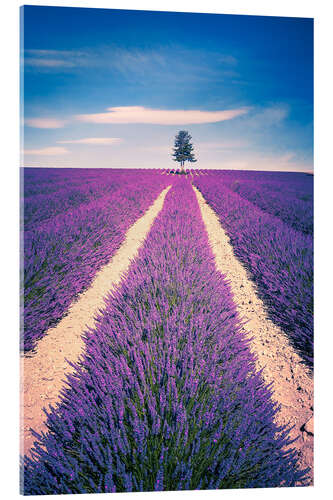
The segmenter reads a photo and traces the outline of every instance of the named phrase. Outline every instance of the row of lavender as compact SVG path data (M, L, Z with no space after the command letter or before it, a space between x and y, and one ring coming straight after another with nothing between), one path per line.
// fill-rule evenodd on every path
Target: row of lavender
M209 203L219 216L221 223L231 240L235 253L248 269L258 287L259 292L267 307L272 320L284 330L308 366L312 367L313 363L313 239L311 235L295 230L279 218L272 215L244 198L227 187L223 175L212 173L208 176L199 178L194 182ZM268 173L261 173L257 181L262 183L270 177L278 174ZM239 172L233 174L235 179ZM292 209L292 205L288 200L288 204Z
M40 175L40 192L33 196L27 197L25 209L31 214L30 204L36 206L36 197L41 205L35 216L23 228L24 260L22 282L22 297L24 325L21 346L27 352L35 348L37 340L41 338L49 327L53 326L61 319L76 296L89 286L97 271L108 262L122 242L127 230L145 211L166 185L171 184L165 177L155 172L134 171L124 172L105 170L85 170L66 172L68 179L68 187L66 192L64 173L50 169L36 169L31 172L27 168L26 175L26 189L37 184ZM81 180L81 186L75 186L77 195L75 199L82 202L71 204L71 191L74 187L69 183ZM56 188L52 193L42 194L45 186ZM92 182L92 192L88 193L90 184L86 185L85 180Z
M217 177L219 185L221 183L256 206L272 215L279 217L281 220L293 228L306 234L313 234L313 175L309 174L288 172L272 172L244 171L229 171L225 170L213 174Z
M109 295L104 312L99 315L96 329L88 331L85 336L86 349L72 376L68 377L68 388L64 391L61 404L48 414L48 435L38 436L32 459L25 459L24 494L44 494L256 487L291 486L297 481L304 481L304 472L297 469L295 452L286 450L289 442L286 429L278 428L274 422L276 408L259 374L255 372L254 359L243 336L229 287L225 279L216 269L194 192L188 179L178 179L168 193L163 210L156 220L127 277L116 292Z
M110 195L122 187L135 183L138 178L143 180L145 174L140 170L102 169L70 169L64 168L50 169L30 168L24 169L24 177L22 197L24 230L32 229L42 222L66 211L99 199L106 195Z

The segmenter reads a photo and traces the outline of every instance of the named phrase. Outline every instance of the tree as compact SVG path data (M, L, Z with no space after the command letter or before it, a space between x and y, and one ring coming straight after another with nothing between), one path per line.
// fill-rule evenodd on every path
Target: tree
M184 171L184 165L185 161L192 163L197 161L194 156L192 143L190 142L192 138L188 131L182 130L177 133L175 137L175 141L173 149L173 160L179 162L181 166L181 171Z

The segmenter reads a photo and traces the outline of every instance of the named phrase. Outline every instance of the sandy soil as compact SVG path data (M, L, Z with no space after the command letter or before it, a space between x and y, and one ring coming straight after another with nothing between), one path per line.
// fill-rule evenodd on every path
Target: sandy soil
M231 287L240 317L247 321L244 330L252 338L251 345L251 350L256 354L258 370L263 368L263 377L267 383L273 383L273 398L282 406L276 418L279 424L289 424L295 427L290 433L293 438L299 438L293 445L297 450L300 465L304 467L310 467L313 483L313 441L314 437L313 420L313 381L311 373L301 362L299 355L295 352L282 330L269 320L263 303L258 297L255 285L249 278L245 269L235 256L229 239L219 222L217 215L205 201L200 192L194 187L215 259L217 268L230 280Z
M30 431L30 427L38 432L46 430L43 408L58 401L60 391L64 384L65 375L73 370L66 361L76 362L84 347L84 343L81 336L87 326L94 327L94 315L104 307L104 298L109 291L118 284L122 276L128 269L139 248L142 244L154 220L162 208L166 194L171 186L163 190L153 204L139 220L128 230L124 242L107 265L98 272L90 288L79 297L70 307L67 316L62 319L56 327L49 329L47 333L38 343L37 350L33 357L21 357L21 454L28 454L35 440Z

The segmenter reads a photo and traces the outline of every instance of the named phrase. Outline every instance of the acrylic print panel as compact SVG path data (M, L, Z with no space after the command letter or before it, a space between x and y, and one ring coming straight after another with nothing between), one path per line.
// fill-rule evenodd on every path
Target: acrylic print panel
M22 257L21 406L21 491L26 495L146 491L231 489L306 486L313 485L313 138L313 19L27 6L22 7L22 56L24 120L21 214Z

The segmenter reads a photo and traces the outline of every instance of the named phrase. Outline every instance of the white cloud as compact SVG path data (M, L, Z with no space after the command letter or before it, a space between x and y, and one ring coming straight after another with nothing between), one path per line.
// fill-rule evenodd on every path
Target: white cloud
M89 114L84 114L76 115L76 119L83 122L105 124L124 124L137 123L148 124L171 125L183 125L192 124L213 123L228 120L247 113L247 108L229 110L213 111L189 110L168 110L147 108L140 106L126 106L124 107L117 107L107 108L107 112L103 113Z
M104 145L117 144L123 142L123 139L119 138L81 138L83 139L69 140L57 141L57 143L62 144L81 144L100 145Z
M56 119L52 118L33 118L29 119L26 119L24 123L30 127L45 129L53 129L62 128L65 126L66 122L65 120Z
M63 147L56 146L54 147L49 147L38 149L36 149L24 150L24 155L51 156L56 156L63 155L69 153L67 149Z

